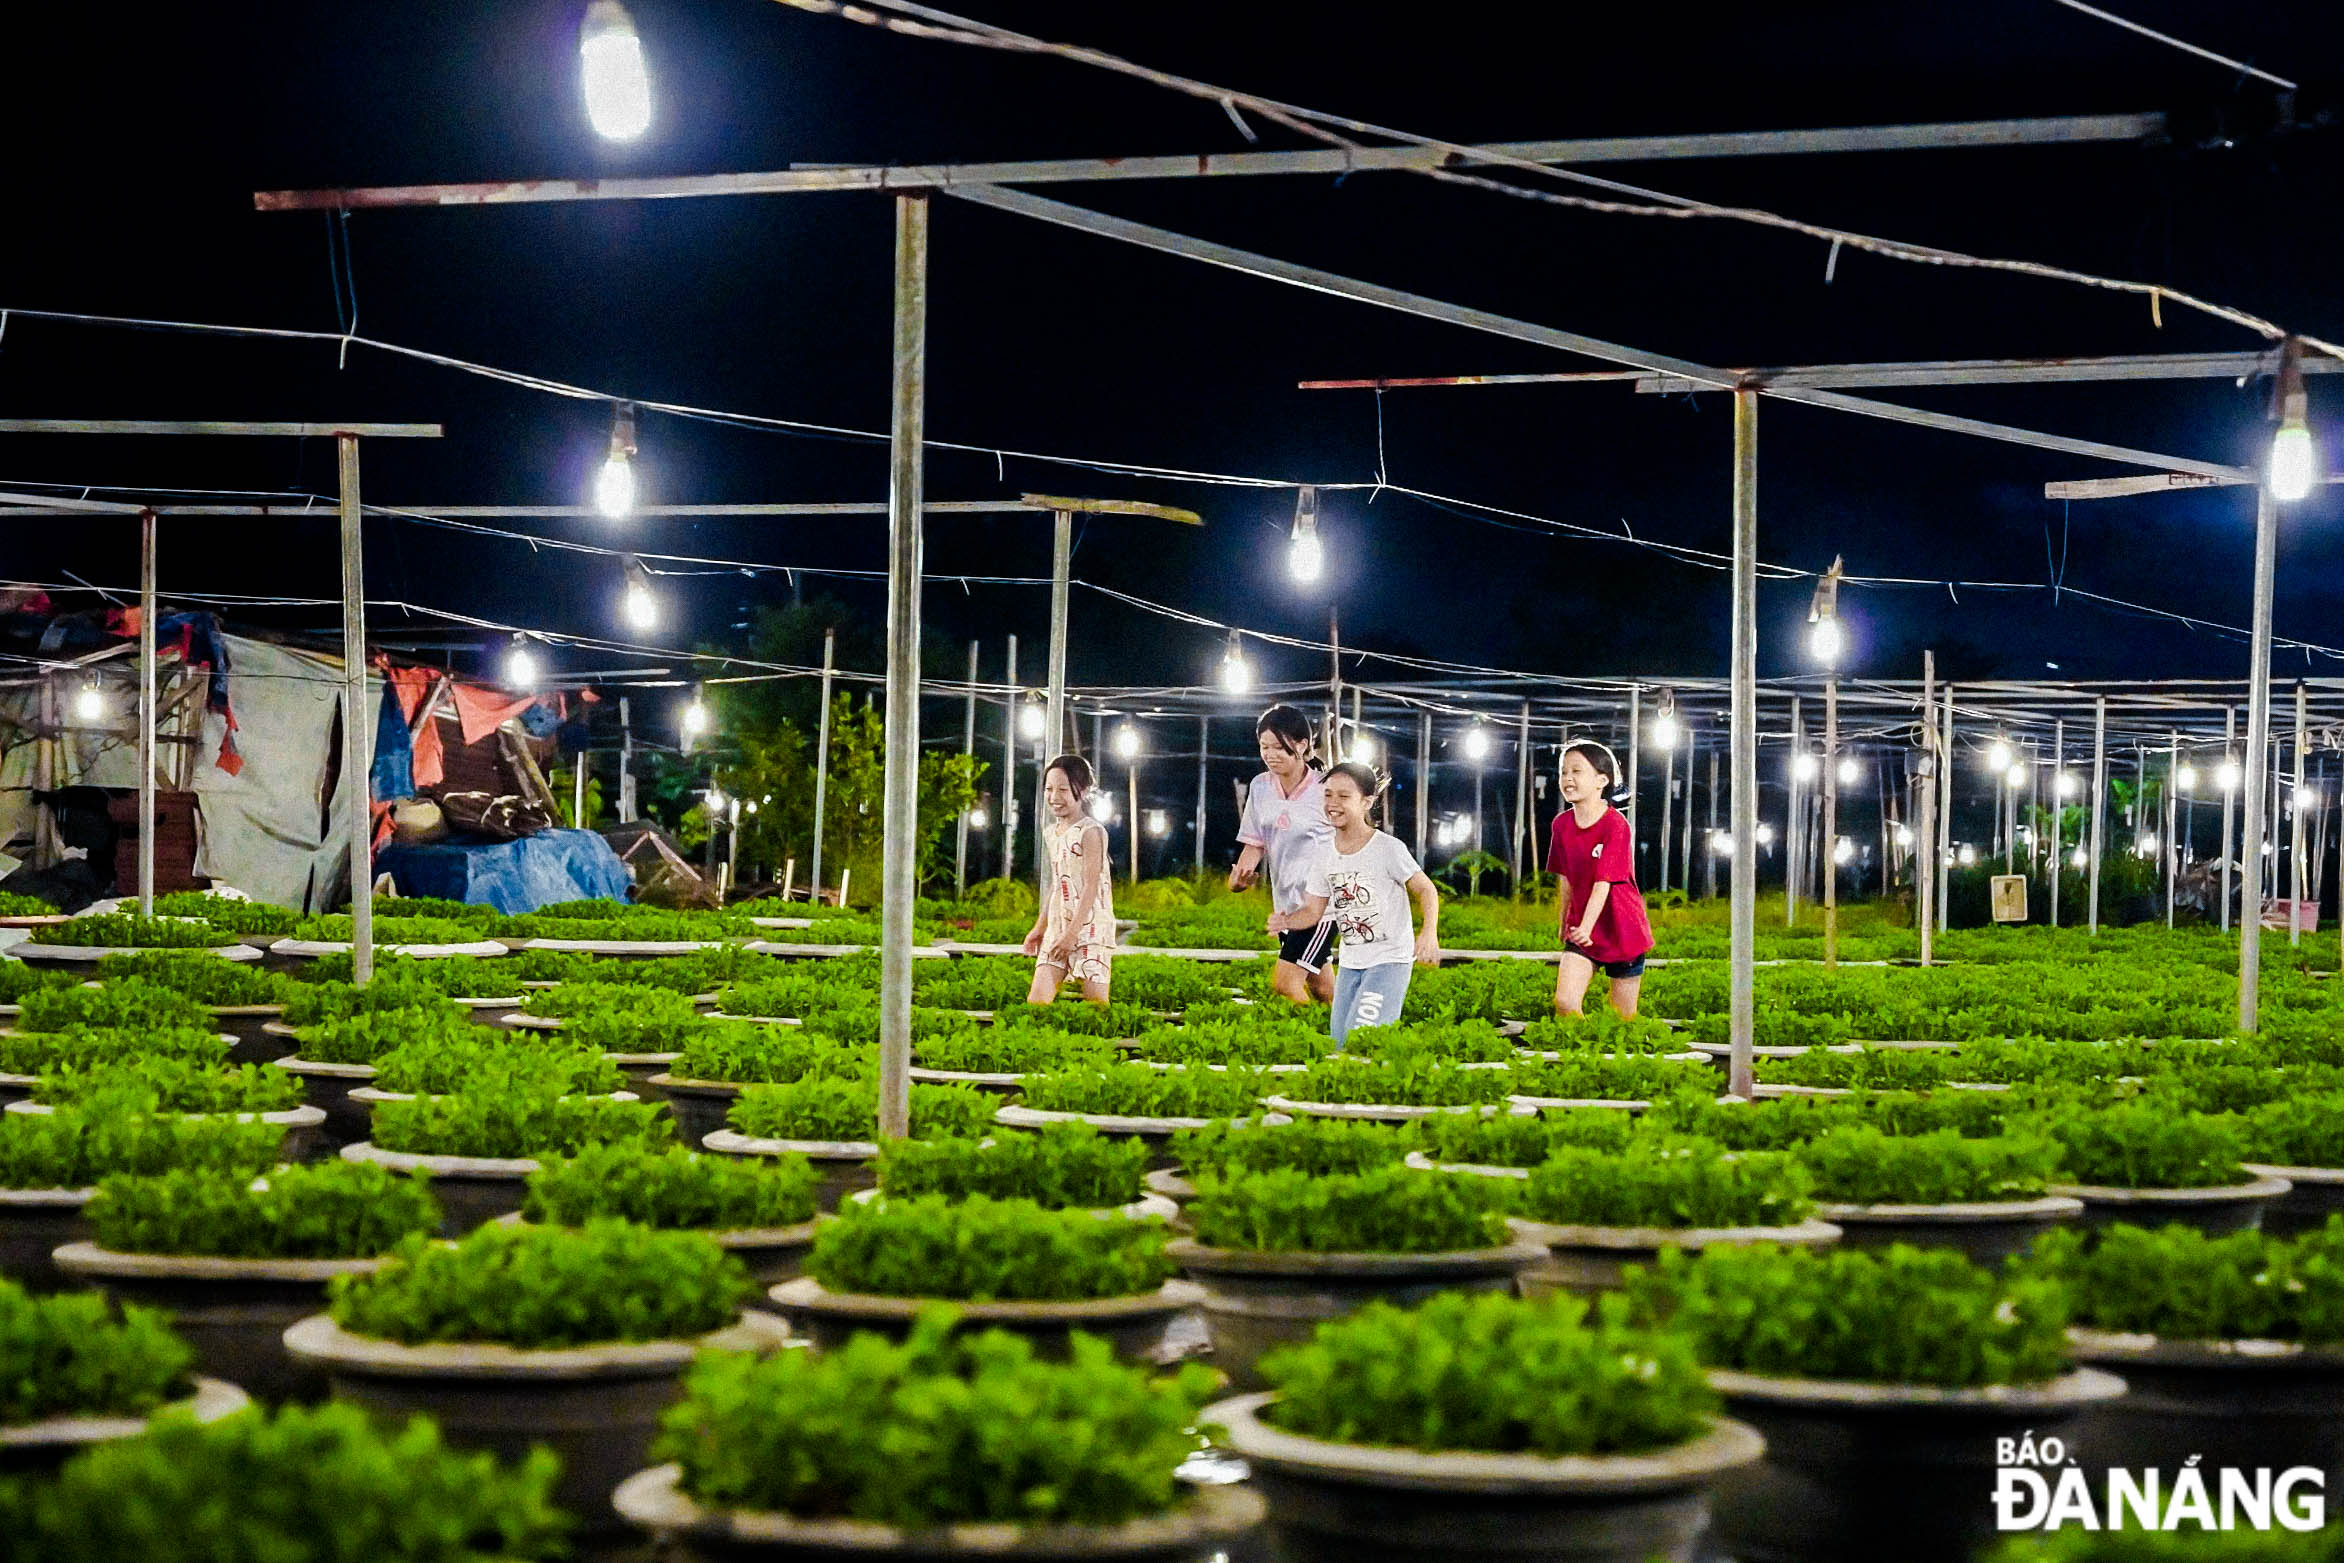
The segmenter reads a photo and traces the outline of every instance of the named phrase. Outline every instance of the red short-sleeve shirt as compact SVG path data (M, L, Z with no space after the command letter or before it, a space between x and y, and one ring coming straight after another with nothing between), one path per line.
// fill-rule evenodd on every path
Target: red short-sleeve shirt
M1613 886L1583 952L1598 963L1629 962L1653 949L1654 943L1641 894L1635 882L1632 840L1625 816L1608 807L1593 826L1580 827L1574 811L1566 808L1553 821L1547 868L1568 883L1571 896L1569 927L1578 927L1595 884L1606 881Z

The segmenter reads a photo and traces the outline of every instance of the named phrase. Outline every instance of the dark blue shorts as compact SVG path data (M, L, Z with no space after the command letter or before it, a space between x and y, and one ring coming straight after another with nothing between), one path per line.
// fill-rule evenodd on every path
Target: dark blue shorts
M1611 979L1637 979L1644 973L1647 955L1641 954L1631 960L1610 962L1589 961ZM1590 959L1580 951L1567 948L1566 953L1577 955L1582 959Z

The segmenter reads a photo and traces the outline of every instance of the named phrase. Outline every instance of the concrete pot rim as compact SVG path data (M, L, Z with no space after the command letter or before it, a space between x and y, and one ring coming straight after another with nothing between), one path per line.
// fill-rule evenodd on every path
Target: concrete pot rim
M510 1029L542 1030L557 1032L566 1028L566 1019L555 1017L540 1017L521 1010L499 1017L497 1024Z
M1436 1163L1420 1151L1411 1150L1403 1157L1403 1164L1415 1170L1434 1171L1490 1177L1503 1177L1527 1180L1530 1169L1486 1164L1454 1163Z
M240 1122L260 1122L291 1128L314 1128L327 1121L324 1109L313 1104L304 1104L293 1108L257 1113L247 1111L223 1114L204 1112L156 1114L162 1116L199 1120L225 1118ZM25 1101L6 1103L0 1111L30 1116L45 1116L55 1113L54 1105Z
M86 1188L0 1189L0 1211L12 1209L78 1209L86 1205L96 1192L95 1185Z
M2052 1221L2081 1214L2084 1201L2069 1195L2047 1195L2033 1200L1992 1202L1958 1202L1935 1204L1859 1204L1817 1203L1816 1214L1821 1219L1836 1223L1884 1223L1951 1226L2013 1221Z
M2291 1185L2302 1185L2314 1187L2331 1187L2344 1186L2344 1168L2293 1166L2244 1162L2241 1167L2260 1178L2275 1178L2285 1180Z
M1385 1253L1242 1250L1217 1247L1178 1237L1166 1244L1166 1255L1188 1273L1330 1279L1414 1281L1453 1275L1493 1275L1519 1270L1545 1261L1550 1253L1546 1244L1520 1240L1496 1247L1432 1253Z
M1030 1108L1022 1105L1005 1104L996 1111L995 1121L1013 1128L1036 1128L1050 1123L1073 1122L1088 1123L1103 1133L1158 1137L1166 1137L1181 1130L1207 1127L1210 1119L1176 1116L1147 1116L1065 1112Z
M722 1097L738 1096L746 1083L712 1081L680 1078L667 1071L649 1077L648 1083L670 1094Z
M1194 1182L1182 1171L1170 1168L1151 1169L1143 1177L1143 1186L1151 1193L1160 1195L1177 1203L1196 1198L1198 1193Z
M816 1161L866 1161L876 1159L880 1149L875 1142L810 1141L750 1137L730 1129L719 1129L703 1137L701 1149L731 1155L765 1155L800 1154Z
M415 1101L422 1094L440 1095L457 1093L421 1093L386 1091L370 1086L358 1086L351 1089L347 1094L349 1100L371 1104L385 1102ZM588 1099L623 1101L641 1101L639 1094L624 1089L615 1092L590 1094Z
M1508 1225L1525 1239L1552 1251L1608 1250L1633 1252L1673 1247L1694 1251L1706 1247L1770 1242L1794 1246L1826 1246L1843 1236L1840 1228L1828 1221L1812 1217L1798 1223L1778 1227L1750 1226L1723 1228L1627 1228L1548 1223L1525 1218L1511 1218Z
M623 1068L630 1067L649 1067L664 1071L682 1056L681 1051L662 1053L639 1053L605 1052L601 1055L605 1060Z
M804 1222L780 1227L758 1228L678 1228L669 1230L688 1230L700 1232L724 1248L802 1247L811 1245L821 1220L817 1216ZM511 1212L495 1218L490 1224L503 1226L532 1225L558 1225L558 1223L530 1223L522 1212Z
M802 1026L804 1020L800 1017L756 1016L738 1015L719 1010L711 1010L707 1018L713 1021L732 1021L765 1025Z
M214 1018L245 1019L282 1016L284 1006L280 1004L258 1004L254 1005L223 1005L205 1006Z
M1064 1207L1089 1209L1102 1216L1113 1215L1131 1219L1159 1219L1168 1221L1178 1216L1180 1207L1168 1196L1151 1191L1143 1194L1138 1200L1112 1207ZM860 1206L871 1204L885 1197L885 1189L874 1187L857 1191L847 1196L846 1203Z
M785 1320L757 1310L745 1310L735 1324L696 1338L535 1349L484 1342L438 1342L410 1345L344 1330L328 1313L312 1314L283 1331L284 1347L295 1359L334 1371L375 1378L513 1381L566 1381L663 1377L681 1372L702 1348L739 1350L778 1349L792 1334Z
M243 1389L219 1379L195 1376L190 1395L166 1403L147 1416L60 1415L29 1423L0 1426L0 1449L15 1450L92 1444L136 1436L147 1431L154 1417L173 1411L191 1411L199 1423L211 1423L248 1407L252 1401Z
M106 1250L91 1240L61 1245L51 1255L58 1269L66 1273L141 1280L313 1283L320 1285L337 1276L371 1274L387 1263L387 1255L334 1259L304 1258L242 1258L202 1255L145 1254Z
M1907 1413L1934 1410L1962 1413L2012 1414L2069 1411L2124 1395L2125 1382L2115 1375L2089 1367L2077 1368L2040 1384L1955 1387L1813 1379L1756 1374L1721 1368L1707 1369L1709 1384L1728 1398L1786 1407L1823 1408L1851 1412Z
M481 940L444 944L375 944L375 949L418 959L438 959L466 955L483 958L501 957L509 951L501 941ZM333 941L282 939L272 946L272 952L286 956L310 958L351 952L354 941Z
M450 1001L466 1009L486 1009L515 1006L525 1002L525 995L518 993L508 997L451 996Z
M1263 1097L1261 1105L1274 1111L1311 1117L1400 1121L1444 1115L1471 1114L1490 1116L1501 1110L1525 1116L1536 1109L1527 1106L1515 1107L1510 1102L1422 1106L1399 1104L1357 1104L1298 1101L1281 1095Z
M524 940L499 942L499 954L506 949L547 950L576 953L639 956L685 955L729 947L739 941L726 939L666 941L644 940L589 940L530 938Z
M1278 1397L1272 1392L1258 1392L1219 1401L1200 1412L1200 1421L1223 1428L1225 1443L1247 1461L1279 1473L1366 1486L1494 1497L1637 1495L1703 1486L1729 1471L1757 1463L1766 1450L1759 1431L1729 1417L1712 1417L1708 1431L1685 1443L1645 1454L1559 1456L1464 1450L1430 1452L1386 1446L1341 1443L1282 1431L1263 1420L1259 1412Z
M55 945L29 941L12 946L9 953L17 959L93 963L115 955L134 955L158 948L213 954L225 959L242 962L262 960L264 952L254 946L239 942L218 946L181 946L111 947Z
M343 1146L339 1153L341 1160L377 1164L402 1173L424 1172L435 1178L463 1178L518 1181L539 1170L540 1162L535 1158L494 1158L424 1153L404 1153L381 1148L366 1140Z
M931 1083L957 1083L985 1087L1016 1087L1021 1085L1028 1076L1024 1073L955 1071L934 1069L915 1064L908 1067L908 1077L913 1080Z
M375 1066L370 1064L341 1064L307 1060L296 1054L270 1061L267 1067L280 1069L298 1075L335 1079L364 1081L373 1079L377 1072Z
M1108 1298L1059 1301L1015 1300L982 1301L832 1292L808 1275L769 1286L766 1296L777 1306L859 1321L910 1323L924 1308L948 1301L971 1326L989 1323L1059 1324L1112 1323L1178 1312L1203 1303L1206 1289L1193 1282L1172 1278L1150 1292Z
M1552 1108L1599 1108L1618 1109L1636 1112L1648 1110L1651 1105L1648 1099L1557 1098L1515 1093L1506 1098L1509 1103L1536 1111Z
M1197 1486L1173 1509L1113 1526L1027 1525L1005 1522L952 1524L913 1532L876 1522L841 1519L806 1519L771 1511L723 1510L704 1507L680 1492L680 1466L668 1464L639 1471L622 1482L612 1495L613 1508L631 1524L645 1530L749 1546L761 1545L852 1555L950 1554L1002 1558L1115 1558L1237 1538L1260 1524L1268 1509L1263 1498L1248 1487L1229 1485Z
M2123 1205L2170 1205L2219 1204L2270 1199L2286 1194L2293 1186L2285 1177L2263 1176L2246 1183L2198 1188L2130 1188L2083 1185L2050 1185L2049 1193L2077 1198L2088 1204Z
M2344 1372L2344 1346L2316 1346L2294 1341L2248 1338L2182 1340L2162 1338L2152 1334L2103 1330L2071 1325L2066 1334L2078 1360L2120 1367L2129 1364L2161 1367L2264 1371L2315 1369L2325 1372Z

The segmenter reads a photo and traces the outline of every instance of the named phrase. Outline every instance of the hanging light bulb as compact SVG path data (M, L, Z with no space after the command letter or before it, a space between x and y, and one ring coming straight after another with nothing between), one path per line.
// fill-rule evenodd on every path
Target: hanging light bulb
M612 431L605 460L597 473L594 498L596 510L606 518L616 520L629 516L635 508L637 487L633 461L637 451L635 410L633 404L621 402L614 406Z
M1760 847L1770 847L1774 840L1774 833L1770 824L1762 822L1756 826L1753 835L1754 842Z
M78 721L93 722L102 719L106 713L106 703L100 685L93 679L84 684L76 693L73 712Z
M2145 857L2155 856L2159 848L2159 837L2153 833L2144 833L2139 838L2135 848L2138 854Z
M525 639L515 636L505 658L503 670L503 681L507 688L520 691L528 691L535 688L540 671L536 656L529 648Z
M1113 816L1113 802L1111 794L1103 789L1095 789L1090 793L1086 807L1093 818L1102 823L1110 821Z
M1845 649L1845 634L1841 622L1836 615L1817 618L1809 630L1809 650L1814 659L1826 668L1835 667Z
M580 36L582 76L589 119L597 133L607 139L623 141L638 138L648 129L652 112L650 85L640 40L629 15L619 0L593 0L586 10Z
M680 724L681 730L687 741L701 736L708 730L710 723L710 714L700 694L696 691L681 713Z
M2070 866L2079 870L2087 868L2089 864L2089 853L2085 847L2077 846L2070 855Z
M1487 758L1490 752L1491 742L1486 725L1478 720L1466 731L1462 741L1463 750L1468 759L1477 762Z
M2006 772L2011 765L2013 757L2011 749L2007 742L1998 738L1986 750L1986 766L1988 770L1998 773Z
M1141 754L1142 742L1140 731L1133 724L1126 722L1118 726L1114 740L1115 751L1119 759L1127 761L1137 758Z
M1664 705L1651 725L1649 736L1654 746L1664 751L1674 750L1682 736L1682 728L1674 709L1673 701Z
M982 831L988 827L989 815L987 809L980 804L968 809L967 820L971 829Z
M758 812L759 804L756 800L749 800L745 806L745 811L748 815L753 816Z
M1800 750L1793 754L1790 765L1790 773L1794 781L1804 782L1813 780L1819 772L1819 762L1813 754Z
M2174 778L2177 789L2182 792L2192 792L2198 784L2198 776L2194 765L2182 764L2175 772Z
M1146 814L1146 824L1147 834L1154 836L1163 836L1169 833L1168 815L1164 809L1149 809Z
M1894 833L1894 842L1897 847L1907 849L1911 848L1915 842L1914 832L1909 825L1898 824Z
M2308 425L2308 401L2300 364L2300 342L2290 337L2284 344L2274 398L2280 422L2271 442L2267 476L2268 489L2275 500L2293 502L2305 499L2319 479L2318 452Z
M1977 860L1977 853L1974 845L1963 844L1956 855L1958 863L1964 867L1974 866Z
M2235 790L2241 778L2240 768L2236 761L2226 757L2215 770L2215 786L2224 794Z
M2014 762L2006 772L2005 779L2008 785L2014 789L2025 786L2030 778L2029 766L2024 762Z
M1721 857L1730 856L1734 849L1734 841L1730 832L1720 830L1711 833L1711 849L1714 854Z
M1377 762L1380 753L1378 743L1373 734L1358 730L1352 737L1347 758L1352 761L1373 767Z
M639 562L630 559L622 599L622 616L629 629L645 632L656 627L660 617L658 597L651 587L648 573Z
M2291 799L2297 809L2308 812L2318 809L2323 804L2323 795L2320 789L2309 785L2291 789Z
M2063 798L2073 796L2078 790L2080 784L2077 777L2072 773L2062 771L2055 777L2054 790L2057 796Z
M725 795L718 789L711 787L705 795L705 807L711 817L720 817L726 812L728 801Z
M1323 570L1323 549L1317 528L1318 518L1316 488L1305 484L1298 491L1295 514L1289 542L1288 569L1293 579L1301 583L1316 582Z
M1837 838L1833 850L1833 859L1835 864L1844 865L1852 861L1856 854L1855 844L1850 838L1842 836Z
M1233 630L1229 636L1219 675L1222 688L1231 694L1244 694L1253 686L1253 672L1244 655L1240 635Z
M1037 698L1029 698L1019 712L1019 728L1022 736L1029 739L1043 737L1047 726L1047 714L1045 705Z
M1839 786L1852 786L1858 783L1861 777L1861 769L1857 761L1851 757L1843 757L1836 766L1836 775Z

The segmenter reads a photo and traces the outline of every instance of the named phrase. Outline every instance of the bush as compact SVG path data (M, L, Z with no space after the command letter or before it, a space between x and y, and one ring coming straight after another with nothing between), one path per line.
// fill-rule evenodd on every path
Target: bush
M251 934L270 936L290 933L301 917L289 909L264 902L221 896L199 891L165 893L154 898L154 912L159 917L194 918L239 935Z
M594 1014L628 1017L647 1022L691 1022L700 1018L691 996L661 987L620 981L589 978L568 980L551 989L531 992L526 998L527 1013L543 1018L571 1019Z
M2250 1230L2215 1238L2178 1223L2154 1232L2128 1225L2110 1226L2089 1245L2073 1232L2053 1231L2039 1240L2021 1268L2063 1287L2076 1323L2099 1329L2150 1334L2177 1340L2286 1339L2324 1347L2344 1342L2344 1217L2331 1216L2324 1228L2289 1240Z
M1216 1071L1199 1068L1159 1070L1143 1064L1131 1063L1029 1076L1020 1089L1020 1101L1038 1110L1132 1117L1183 1117L1209 1119L1250 1113L1264 1091L1268 1079L1243 1070Z
M1520 1203L1520 1214L1564 1225L1673 1229L1789 1226L1807 1218L1812 1209L1808 1180L1798 1165L1779 1152L1728 1153L1712 1141L1686 1140L1641 1140L1622 1153L1571 1147L1560 1148L1530 1172Z
M752 1138L828 1142L874 1142L877 1137L877 1088L875 1080L812 1076L786 1084L749 1086L740 1093L727 1117L732 1129ZM910 1128L913 1138L982 1134L990 1131L999 1100L970 1086L914 1083L909 1090Z
M1287 1168L1311 1174L1351 1174L1400 1163L1410 1143L1395 1126L1370 1121L1303 1117L1282 1125L1221 1121L1177 1132L1170 1141L1172 1156L1191 1178Z
M878 1163L878 1187L892 1199L934 1194L953 1200L977 1196L1031 1200L1046 1209L1117 1207L1140 1200L1151 1154L1145 1143L1135 1138L1111 1138L1083 1123L1053 1123L1033 1133L1009 1133L984 1141L967 1138L883 1142Z
M171 1415L142 1437L99 1444L72 1460L54 1480L0 1483L0 1533L46 1563L218 1563L226 1559L387 1563L476 1563L485 1558L528 1560L560 1557L567 1519L550 1505L559 1461L542 1448L518 1466L500 1466L490 1455L451 1452L429 1419L412 1419L400 1430L381 1429L355 1406L331 1405L244 1412L207 1425Z
M2249 1110L2242 1115L2241 1130L2246 1158L2258 1163L2302 1167L2344 1167L2344 1091L2289 1096Z
M2337 1563L2344 1554L2344 1532L2331 1525L2309 1533L2241 1528L2233 1531L2178 1530L2171 1532L2127 1530L2104 1533L2064 1529L2033 1537L2015 1537L1981 1555L1981 1563Z
M1757 1059L1755 1074L1762 1083L1835 1088L1861 1087L1874 1090L1926 1090L1953 1080L1977 1078L1978 1067L1962 1057L1942 1051L1871 1048L1841 1053L1815 1047L1788 1058Z
M42 930L42 942L64 947L169 948L193 949L226 947L238 943L236 935L211 924L158 917L150 918L127 912L82 915Z
M285 1023L302 1029L378 1012L421 1011L462 1019L465 1014L448 996L419 975L400 969L381 972L363 988L343 981L320 978L300 985L286 998L283 1018Z
M2048 1113L2033 1122L2060 1146L2066 1180L2078 1185L2135 1188L2199 1188L2241 1184L2249 1178L2240 1164L2246 1151L2235 1119L2202 1117L2166 1102L2146 1098L2099 1109Z
M102 1295L74 1292L36 1299L15 1283L0 1278L0 1426L19 1425L62 1415L132 1417L150 1414L183 1379L194 1353L170 1330L162 1313L142 1307L126 1307L118 1319Z
M0 959L0 1003L17 1004L28 994L46 989L79 985L81 979L78 973L37 968L13 959Z
M1114 961L1113 987L1118 999L1152 1011L1182 1010L1191 1004L1226 998L1229 989L1204 964L1185 959L1123 954Z
M509 1078L478 1082L461 1094L428 1096L375 1104L370 1139L380 1149L406 1153L512 1159L573 1154L590 1145L625 1143L656 1149L673 1142L673 1126L657 1104L561 1094L527 1081Z
M809 1030L736 1021L707 1023L687 1038L671 1070L675 1078L733 1083L785 1083L816 1076L844 1079L875 1078L878 1064L876 1047L851 1047Z
M1664 1248L1655 1267L1630 1267L1626 1287L1636 1318L1689 1332L1705 1364L1764 1375L1955 1388L2044 1382L2065 1370L2066 1305L2060 1287L2040 1279L2002 1278L1952 1251L1894 1246L1878 1254L1847 1250L1816 1251L1763 1244L1712 1248L1695 1258Z
M0 1033L0 1072L28 1075L63 1069L85 1069L116 1061L174 1058L215 1065L223 1063L235 1044L206 1027L144 1031L75 1027L59 1032Z
M845 1005L866 1005L876 1003L876 972L868 973L869 980L850 980L817 964L813 968L730 984L717 991L715 1009L729 1016L799 1019Z
M1677 1095L1715 1096L1720 1080L1712 1064L1650 1056L1567 1056L1554 1060L1526 1060L1513 1070L1514 1090L1523 1095L1571 1100L1659 1101Z
M415 1043L445 1043L461 1045L478 1039L484 1032L459 1008L435 997L432 1007L366 1010L301 1027L297 1034L300 1058L308 1062L371 1065L398 1048Z
M220 1114L278 1112L301 1106L305 1092L302 1080L283 1071L247 1065L231 1069L184 1058L126 1056L82 1067L53 1067L42 1071L31 1090L32 1100L49 1105L88 1104L92 1110Z
M1254 1065L1279 1064L1309 1064L1329 1055L1334 1047L1330 1035L1297 1019L1246 1016L1234 1019L1203 1018L1194 1009L1179 1027L1159 1027L1141 1036L1137 1057L1166 1063Z
M1493 1248L1509 1242L1501 1205L1512 1193L1497 1180L1387 1166L1356 1174L1319 1176L1287 1169L1206 1179L1187 1212L1198 1242L1226 1249L1344 1253L1431 1253Z
M278 1168L248 1179L214 1170L176 1170L148 1176L114 1176L103 1179L86 1210L98 1246L116 1252L243 1258L362 1258L387 1252L406 1236L436 1229L439 1209L422 1184L373 1165L333 1162Z
M53 916L59 909L39 896L20 892L0 891L0 916L15 917Z
M968 1073L1031 1073L1079 1068L1104 1069L1116 1061L1115 1054L1102 1044L1048 1028L1031 1026L1013 1029L997 1027L988 1032L949 1035L915 1042L914 1060L927 1069Z
M1369 1058L1406 1054L1453 1062L1504 1063L1515 1059L1515 1044L1484 1019L1361 1027L1351 1032L1344 1045L1346 1052Z
M797 1225L815 1217L818 1176L804 1157L744 1158L702 1155L678 1148L651 1150L626 1143L582 1148L575 1156L549 1160L528 1178L524 1217L530 1221L579 1227L596 1218L622 1219L653 1227L720 1231Z
M162 984L134 977L95 987L79 986L44 989L27 995L22 1002L18 1025L27 1032L56 1032L76 1027L146 1031L188 1028L213 1031L212 1018L204 1005ZM197 956L216 965L226 965L215 957Z
M1584 1016L1549 1017L1529 1022L1517 1043L1524 1050L1576 1053L1655 1054L1682 1050L1682 1044L1674 1031L1660 1021L1644 1017L1623 1019L1609 1009Z
M337 1324L354 1333L411 1345L449 1341L544 1349L613 1342L691 1339L733 1325L754 1288L744 1267L703 1232L657 1230L622 1220L595 1220L579 1228L490 1224L449 1246L417 1234L400 1245L389 1263L371 1274L339 1276L331 1284L329 1309Z
M1117 1002L1108 1004L1076 1003L1041 1005L1019 1003L996 1010L995 1025L1015 1029L1041 1029L1069 1035L1106 1039L1121 1039L1137 1037L1158 1025L1152 1012L1133 1003Z
M1634 1120L1626 1110L1601 1108L1555 1110L1543 1115L1500 1114L1487 1116L1444 1114L1416 1120L1402 1131L1407 1144L1437 1163L1532 1168L1567 1147L1615 1153L1625 1150L1634 1134Z
M1811 1175L1818 1199L1849 1204L1927 1205L2031 1200L2040 1198L2058 1170L2059 1152L2051 1142L2035 1135L1970 1139L1950 1129L1900 1137L1869 1126L1848 1126L1818 1136L1792 1150L1793 1159Z
M0 1189L85 1188L113 1175L151 1175L177 1170L251 1176L276 1163L283 1138L282 1128L264 1123L126 1112L109 1104L100 1112L70 1106L48 1115L0 1114Z
M1394 1053L1373 1059L1344 1054L1322 1059L1301 1074L1276 1078L1276 1093L1290 1100L1332 1104L1431 1107L1492 1104L1502 1101L1514 1088L1514 1076L1507 1068L1469 1069L1430 1056Z
M260 1006L281 1004L296 985L289 977L197 952L160 950L104 957L94 971L99 983L116 988L130 979L164 988L203 1006Z
M847 1203L837 1219L822 1223L804 1266L829 1291L974 1301L1072 1301L1150 1293L1172 1276L1175 1267L1164 1256L1165 1230L1160 1222L1102 1217L1087 1209L1047 1210L1031 1200L972 1196L959 1202L938 1195Z
M376 946L445 946L478 942L488 936L486 930L475 921L440 917L376 917L371 924L371 942ZM292 932L298 940L321 942L351 942L355 937L354 922L349 914L328 914L301 918Z
M565 1034L544 1040L524 1031L506 1039L473 1025L469 1035L406 1042L378 1058L373 1086L382 1091L431 1095L471 1090L484 1084L526 1084L557 1094L604 1095L625 1089L624 1073L601 1054L572 1045Z
M1573 1296L1528 1303L1505 1295L1447 1292L1409 1311L1379 1301L1320 1326L1310 1343L1270 1352L1261 1362L1261 1375L1279 1394L1265 1414L1276 1427L1307 1437L1383 1447L1567 1456L1631 1454L1683 1443L1705 1431L1720 1399L1708 1386L1690 1341L1678 1334L1632 1327L1618 1298L1606 1297L1596 1306Z
M407 1003L430 997L511 998L520 994L529 980L562 980L583 957L557 952L513 952L499 958L465 955L425 959L377 949L369 989L390 985ZM331 953L308 960L302 974L310 986L358 992L349 986L354 970L354 957L347 953Z
M695 1365L652 1457L682 1463L682 1490L703 1505L875 1522L918 1529L957 1523L1114 1524L1175 1507L1183 1492L1173 1473L1197 1447L1193 1427L1218 1378L1194 1363L1165 1378L1115 1362L1106 1341L1078 1334L1066 1363L1040 1361L1028 1340L1000 1331L955 1336L950 1308L928 1309L902 1344L865 1332L836 1352L708 1353Z

